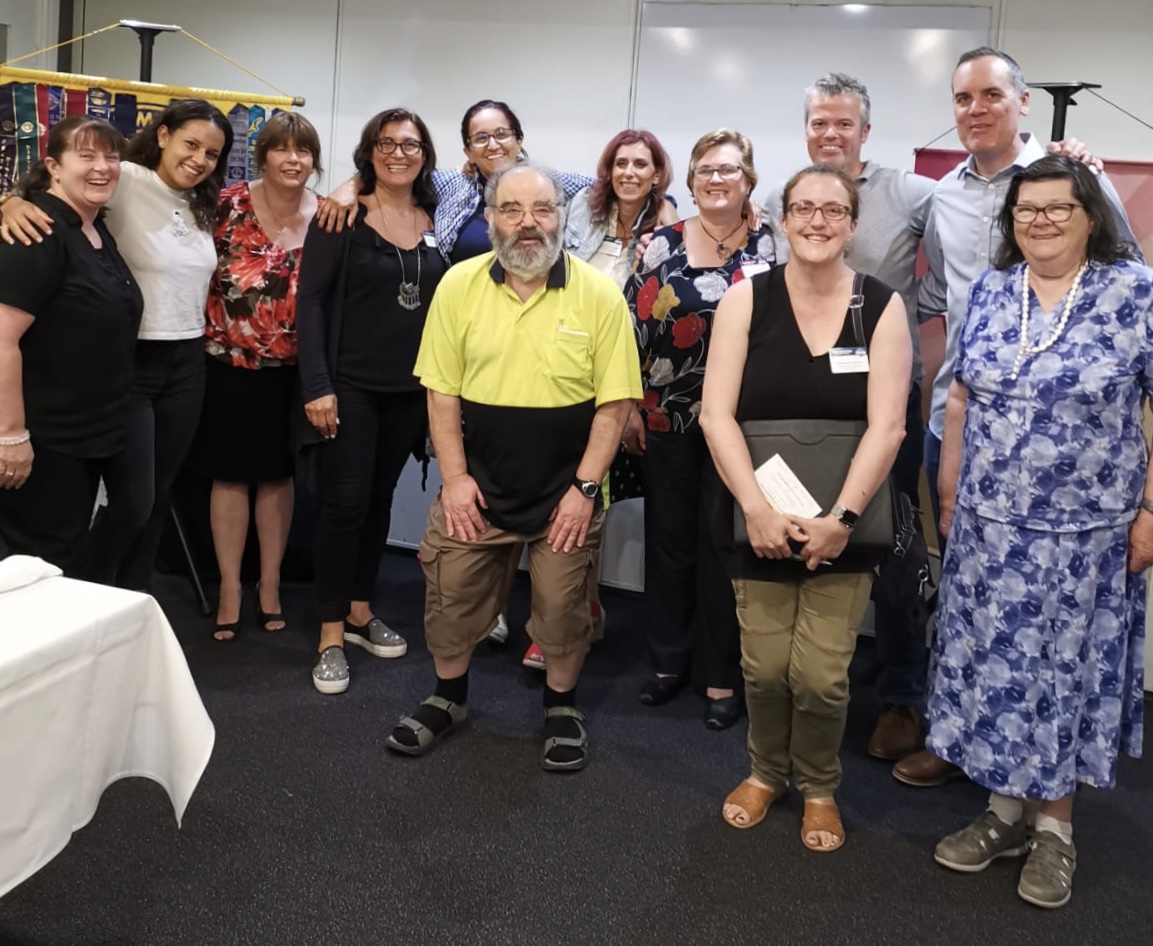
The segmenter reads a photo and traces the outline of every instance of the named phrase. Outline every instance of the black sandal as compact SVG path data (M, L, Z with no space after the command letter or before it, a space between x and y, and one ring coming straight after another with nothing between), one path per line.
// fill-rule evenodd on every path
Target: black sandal
M241 623L239 619L237 621L226 624L216 624L213 633L213 640L218 643L227 643L235 641L240 635L241 627ZM231 633L232 637L222 637L216 636L221 633Z
M267 613L262 610L260 603L260 588L258 582L255 587L256 599L255 605L257 618L260 627L267 633L277 633L286 629L287 625L284 615L280 613ZM280 622L282 627L270 628L267 625L274 622Z

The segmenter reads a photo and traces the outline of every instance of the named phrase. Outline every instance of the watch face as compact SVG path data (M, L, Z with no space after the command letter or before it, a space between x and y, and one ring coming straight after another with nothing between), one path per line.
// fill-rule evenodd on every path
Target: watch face
M594 480L580 483L579 489L584 496L591 499L595 498L599 490L599 486Z

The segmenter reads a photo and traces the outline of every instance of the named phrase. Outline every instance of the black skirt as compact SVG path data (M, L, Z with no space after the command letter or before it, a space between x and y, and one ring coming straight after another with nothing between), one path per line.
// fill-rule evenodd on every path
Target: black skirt
M256 370L232 366L207 355L205 398L200 424L191 456L192 470L205 478L236 483L264 482L288 479L293 475L294 462L290 442L290 431L297 393L295 366L267 367Z

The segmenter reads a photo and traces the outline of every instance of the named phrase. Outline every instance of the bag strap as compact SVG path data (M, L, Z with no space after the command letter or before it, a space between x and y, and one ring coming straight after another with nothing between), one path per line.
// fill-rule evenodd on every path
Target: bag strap
M863 311L864 299L863 290L864 274L857 272L854 276L853 289L849 304L855 338L857 347L863 348L867 351L867 347L863 325Z

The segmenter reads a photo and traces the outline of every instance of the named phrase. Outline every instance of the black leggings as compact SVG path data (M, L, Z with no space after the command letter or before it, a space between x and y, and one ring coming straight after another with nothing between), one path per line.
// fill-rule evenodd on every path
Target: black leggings
M320 445L320 515L315 544L315 578L319 615L322 622L342 621L348 614L351 600L371 600L390 526L391 508L396 484L412 450L423 442L427 424L426 396L424 392L387 393L370 391L337 381L335 385L339 423L337 437Z
M5 553L37 556L58 567L70 578L88 579L93 576L89 529L100 480L119 458L91 458L77 457L37 445L33 442L35 454L30 477L20 490L0 490L0 558Z
M131 397L126 420L126 448L119 463L112 465L104 477L109 493L109 507L96 525L93 545L100 572L98 580L132 589L148 590L170 504L170 492L191 445L200 418L204 389L204 339L197 338L177 341L138 341L136 350Z

